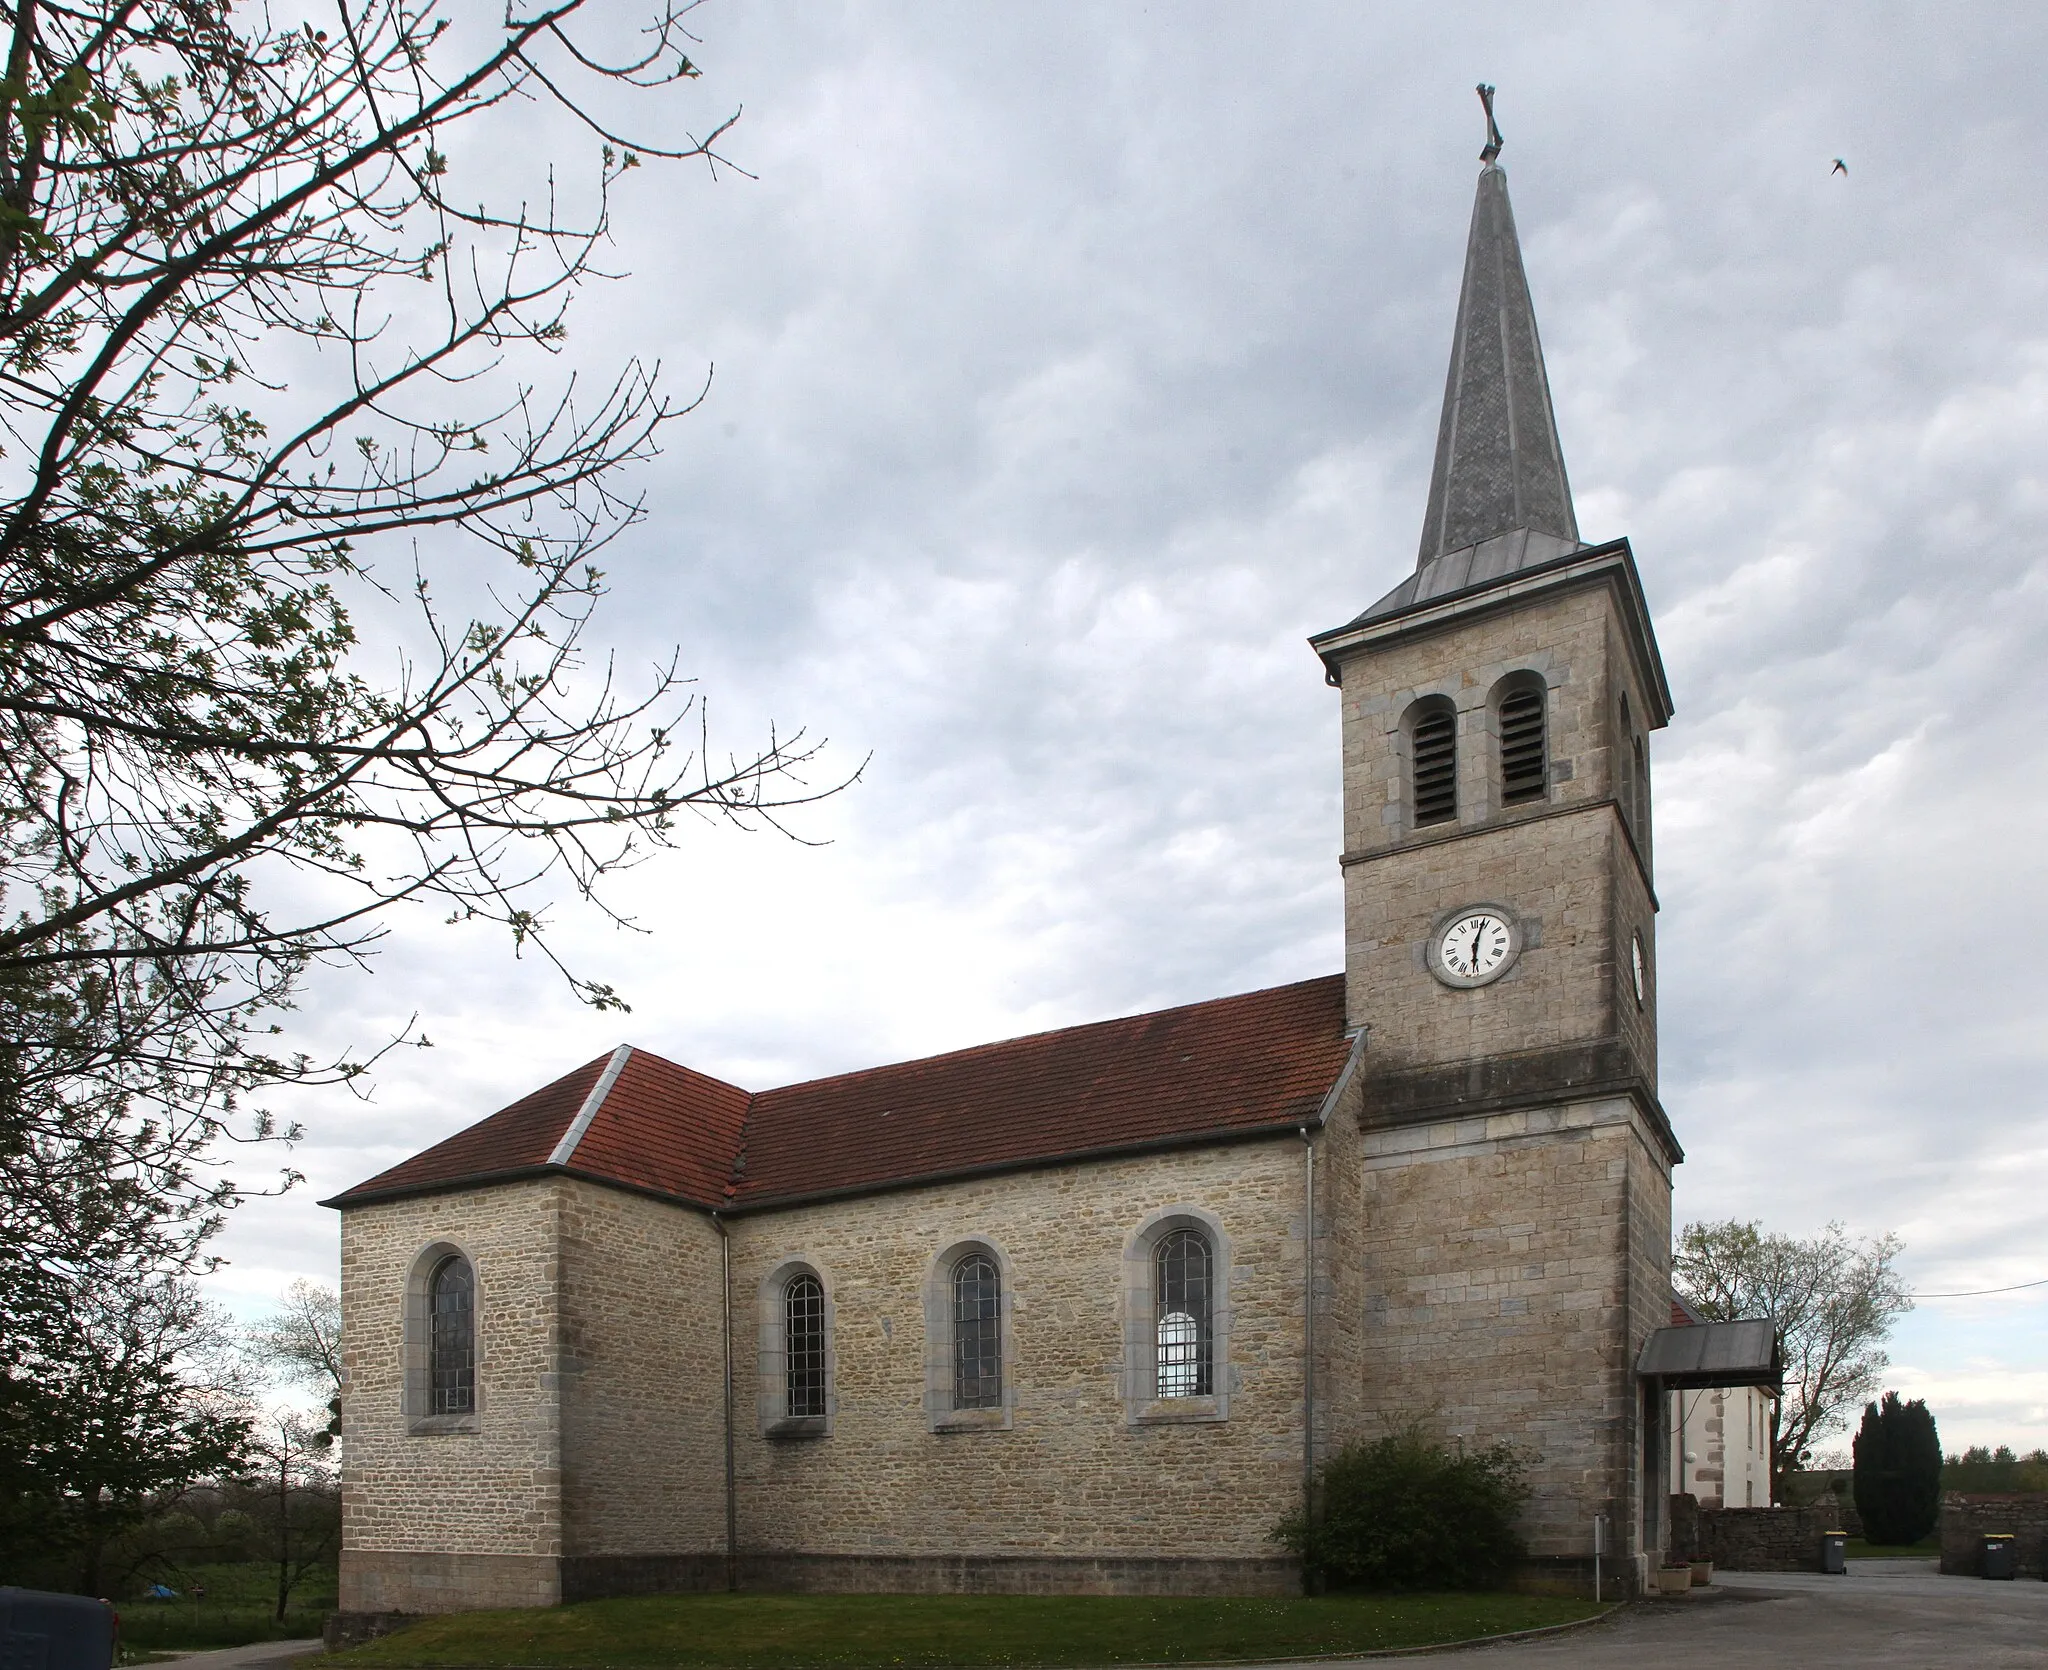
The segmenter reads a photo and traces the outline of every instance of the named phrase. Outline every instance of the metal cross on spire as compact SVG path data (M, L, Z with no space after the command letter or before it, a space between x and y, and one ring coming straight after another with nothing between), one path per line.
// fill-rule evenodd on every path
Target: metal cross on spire
M1495 121L1493 103L1496 90L1492 85L1480 83L1476 90L1484 108L1487 127L1487 143L1480 154L1482 161L1488 164L1494 163L1503 147L1504 141Z

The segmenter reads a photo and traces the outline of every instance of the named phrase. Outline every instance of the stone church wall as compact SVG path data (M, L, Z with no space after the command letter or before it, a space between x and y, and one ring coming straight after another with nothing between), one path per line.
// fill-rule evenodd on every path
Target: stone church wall
M1366 1305L1362 1382L1368 1418L1391 1423L1421 1415L1478 1444L1506 1438L1528 1447L1535 1494L1523 1527L1539 1567L1573 1583L1591 1557L1593 1515L1607 1513L1623 1554L1640 1555L1631 1538L1640 1520L1640 1435L1632 1368L1641 1341L1659 1320L1655 1302L1668 1240L1668 1188L1633 1103L1617 1098L1388 1128L1367 1127L1360 1201Z
M1631 1549L1646 1561L1639 1575L1644 1583L1665 1532L1661 1514L1668 1501L1668 1430L1661 1395L1639 1385L1634 1369L1650 1333L1669 1324L1672 1287L1670 1271L1672 1180L1659 1137L1646 1129L1639 1111L1627 1128L1627 1237L1621 1260L1628 1286L1617 1353L1611 1360L1613 1406L1625 1413L1615 1437L1617 1470L1627 1475L1618 1508L1597 1510L1616 1515L1609 1523L1639 1528L1648 1535L1643 1547Z
M760 1586L1284 1592L1298 1588L1297 1568L1264 1535L1300 1499L1302 1455L1303 1150L1293 1138L1036 1170L744 1217L733 1223L735 1305L742 1360L756 1352L756 1296L795 1259L824 1278L832 1322L832 1411L826 1436L764 1437L762 1421L741 1419L738 1458L742 1578ZM1186 1419L1191 1410L1133 1401L1126 1371L1127 1248L1148 1217L1182 1209L1211 1216L1227 1239L1229 1261L1225 1419ZM996 1251L1004 1267L1011 1303L1008 1408L957 1431L936 1430L928 1397L926 1286L945 1252L970 1239ZM760 1377L772 1401L776 1365L770 1348Z
M557 1218L563 1184L547 1179L358 1207L342 1214L344 1389L342 1611L363 1613L550 1604L560 1598L559 1558L563 1550L556 1364L558 1344ZM418 1432L404 1402L406 1286L431 1248L458 1247L475 1266L481 1405L473 1430Z
M1655 1086L1654 908L1614 807L1609 742L1617 685L1629 687L1633 711L1644 712L1605 588L1587 588L1526 605L1514 615L1483 617L1354 657L1345 666L1346 959L1350 1015L1373 1026L1375 1075L1406 1074L1511 1054L1533 1064L1551 1052L1616 1039ZM1551 799L1541 806L1500 808L1493 784L1491 694L1501 679L1524 669L1542 673L1549 687ZM1414 701L1430 693L1450 696L1460 708L1460 818L1438 833L1405 829L1403 718ZM1504 979L1475 993L1451 993L1426 976L1422 949L1436 921L1455 908L1486 901L1508 905L1528 934L1518 964ZM1636 1009L1627 959L1630 932L1641 932L1652 973L1644 1009Z
M1446 834L1484 821L1500 810L1498 789L1491 779L1490 750L1475 743L1492 729L1486 706L1497 682L1514 671L1542 672L1549 689L1547 744L1553 768L1551 805L1586 805L1610 795L1603 669L1611 608L1604 588L1591 587L1524 601L1515 613L1474 615L1401 641L1376 643L1345 662L1343 695L1344 839L1347 855L1388 850L1409 838L1404 801L1405 758L1399 732L1403 717L1416 699L1433 694L1448 696L1461 712L1457 822Z
M716 1228L703 1212L619 1190L571 1180L560 1196L563 1462L563 1596L725 1587L725 1558L720 1247Z
M1318 1466L1349 1442L1372 1432L1362 1368L1367 1352L1366 1313L1366 1226L1357 1210L1365 1143L1360 1124L1370 1057L1369 1049L1318 1142L1316 1336L1318 1361L1316 1455Z
M1656 934L1657 905L1652 888L1652 839L1650 795L1643 795L1639 821L1631 822L1616 808L1606 825L1611 850L1606 869L1613 879L1611 944L1614 948L1608 982L1613 1028L1654 1088L1658 1075L1657 1020L1659 981ZM1616 712L1624 694L1639 728L1649 703L1634 676L1622 634L1610 611L1607 622L1606 703ZM1641 1005L1635 999L1629 953L1631 933L1639 934L1646 956L1645 995Z

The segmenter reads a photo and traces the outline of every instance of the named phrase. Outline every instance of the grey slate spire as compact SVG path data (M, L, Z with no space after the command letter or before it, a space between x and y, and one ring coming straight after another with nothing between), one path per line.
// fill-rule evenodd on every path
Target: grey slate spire
M1578 532L1504 172L1489 154L1479 177L1418 568L1509 533L1525 530L1553 551L1577 546ZM1535 559L1517 552L1516 568ZM1487 151L1498 152L1496 136Z

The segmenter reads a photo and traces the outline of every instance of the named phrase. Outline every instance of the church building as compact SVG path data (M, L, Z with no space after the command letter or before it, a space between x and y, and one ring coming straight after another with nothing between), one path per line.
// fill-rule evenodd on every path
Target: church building
M1673 707L1630 545L1580 538L1496 136L1479 175L1419 559L1398 587L1310 643L1341 710L1344 969L1320 978L776 1088L742 1087L626 1044L328 1202L341 1212L345 1358L343 1611L421 1612L696 1589L1298 1593L1300 1568L1269 1536L1338 1446L1419 1415L1473 1444L1514 1439L1530 1456L1529 1582L1584 1589L1602 1535L1607 1574L1639 1587L1659 1545L1670 1468L1666 1384L1639 1370L1670 1319L1671 1176L1683 1154L1658 1097L1656 900L1649 739ZM1720 1383L1694 1351L1689 1387Z

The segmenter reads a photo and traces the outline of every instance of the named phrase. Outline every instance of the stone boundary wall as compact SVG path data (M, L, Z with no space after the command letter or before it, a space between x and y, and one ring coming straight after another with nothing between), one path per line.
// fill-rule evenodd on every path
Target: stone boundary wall
M1982 1576L1982 1537L1987 1533L2010 1533L2016 1537L2017 1574L2024 1578L2048 1577L2048 1493L1999 1494L1948 1492L1942 1496L1939 1519L1940 1569L1943 1574Z
M1833 1506L1750 1508L1700 1508L1696 1498L1687 1493L1670 1498L1670 1552L1676 1557L1711 1560L1719 1570L1762 1572L1818 1572L1821 1562L1821 1540L1824 1534L1845 1529Z

